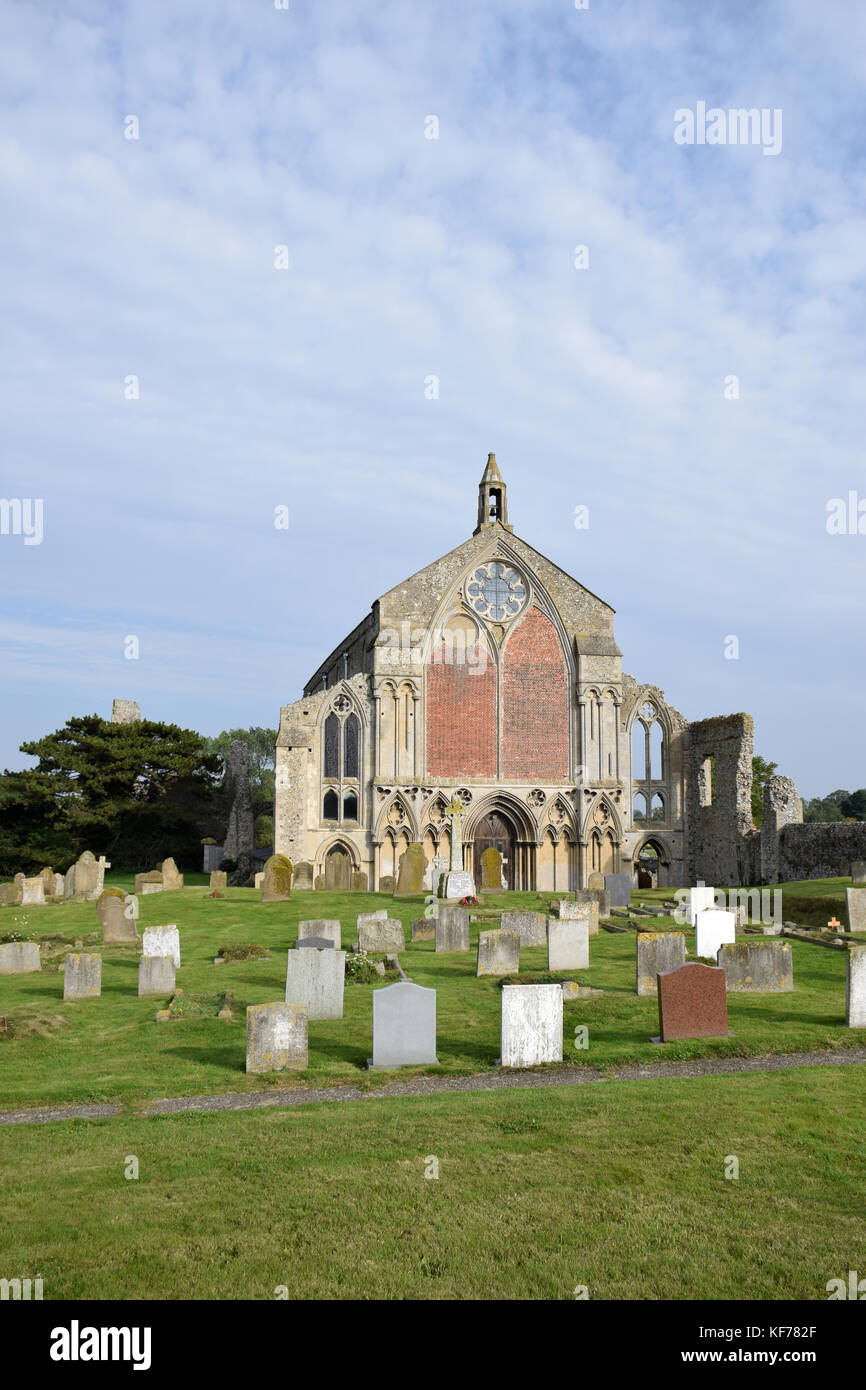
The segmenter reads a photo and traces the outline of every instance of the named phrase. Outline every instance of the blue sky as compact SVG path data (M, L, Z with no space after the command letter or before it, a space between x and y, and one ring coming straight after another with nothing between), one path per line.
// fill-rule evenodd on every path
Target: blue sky
M0 497L43 499L43 543L0 534L0 766L25 766L17 746L84 712L109 714L113 696L139 699L145 714L213 733L231 725L268 724L377 596L465 538L474 527L478 481L492 449L508 484L510 519L519 534L613 605L625 671L658 684L689 720L746 709L756 717L756 747L809 796L866 783L862 740L866 535L828 535L827 501L866 493L863 453L866 11L846 3L601 3L378 3L232 0L67 3L6 6L0 52L3 452ZM782 152L767 156L759 145L676 145L673 113L697 105L782 110ZM574 269L574 246L589 247L589 269ZM576 506L589 506L589 529L574 529ZM289 530L273 527L278 505L289 506ZM289 269L275 269L274 247L289 248ZM127 636L139 638L139 660L124 659ZM123 397L129 375L140 379L140 399ZM727 636L739 638L739 659L724 658ZM139 139L124 138L127 116L138 117ZM439 399L425 398L427 376L439 377ZM727 376L739 378L739 399L725 399ZM429 115L438 117L439 139L424 138Z

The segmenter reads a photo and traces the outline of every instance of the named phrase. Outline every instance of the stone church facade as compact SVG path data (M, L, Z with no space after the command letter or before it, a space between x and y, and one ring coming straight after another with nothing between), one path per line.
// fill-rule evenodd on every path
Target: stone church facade
M456 797L463 807L464 865L480 883L480 856L488 846L501 850L507 888L561 891L586 886L590 874L629 871L641 886L684 883L689 876L687 828L688 725L657 688L623 673L611 607L516 535L508 521L507 488L492 454L480 480L477 526L469 539L375 600L370 612L311 676L302 698L282 709L276 753L275 852L312 866L312 878L375 887L396 874L400 858L412 841L422 843L428 863L450 848L449 802Z

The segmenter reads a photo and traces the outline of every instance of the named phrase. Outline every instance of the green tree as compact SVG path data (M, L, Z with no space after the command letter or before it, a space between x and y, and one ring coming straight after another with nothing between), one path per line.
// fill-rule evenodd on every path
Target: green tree
M763 820L763 789L766 782L776 771L778 766L777 762L767 762L762 757L755 755L752 759L752 774L751 809L753 825L757 828L761 828Z
M193 731L149 720L117 725L93 715L70 719L62 729L21 746L21 751L39 759L36 769L0 776L0 869L8 873L47 860L58 870L69 865L84 848L107 855L115 867L146 867L171 854L179 864L197 868L203 826L213 811L219 772L219 761L206 753L202 737Z
M204 740L206 752L219 758L223 770L230 745L234 740L241 740L247 744L250 754L250 779L251 793L254 801L273 801L274 791L275 748L277 736L277 730L254 726L247 729L224 730L218 736Z
M866 820L866 789L861 788L854 792L839 803L843 817L847 820L861 821Z

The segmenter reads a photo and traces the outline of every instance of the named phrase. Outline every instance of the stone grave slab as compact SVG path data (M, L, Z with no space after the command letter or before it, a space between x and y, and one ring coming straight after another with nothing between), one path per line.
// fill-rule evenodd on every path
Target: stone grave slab
M718 909L698 910L695 926L695 955L716 961L721 945L734 943L736 939L736 922L735 913Z
M587 969L590 963L589 952L589 924L587 920L557 920L551 919L548 924L548 967L549 971L580 970ZM587 904L587 908L593 905Z
M500 923L502 929L516 932L520 939L521 947L539 947L547 945L547 917L544 913L521 911L507 911L502 913Z
M329 941L326 948L310 948L290 949L287 954L286 1003L305 1006L308 1020L341 1019L343 1015L346 952L335 949Z
M852 879L852 883L866 885L866 861L853 861L850 866L850 874Z
M480 932L478 940L476 977L509 975L519 972L520 939L517 933L509 930L496 929Z
M146 997L170 995L174 993L176 986L176 979L174 962L170 955L164 956L142 956L139 961L138 984L138 997Z
M97 997L101 994L101 973L102 959L101 955L75 953L66 955L64 969L64 988L63 997L64 1001L71 1001Z
M171 956L176 969L180 968L181 961L180 957L179 934L177 925L163 925L145 928L143 935L142 952L144 956Z
M436 953L454 951L465 952L470 950L469 927L469 913L465 909L441 906L437 915L433 920L435 948Z
M136 944L139 940L136 924L138 913L138 901L133 895L129 895L118 889L110 888L104 890L95 904L95 909L102 928L102 939L104 944Z
M427 918L413 919L411 922L411 941L418 941L435 940L435 927L436 917Z
M372 954L398 954L406 949L404 928L399 919L385 918L358 926L358 940L359 950Z
M22 899L22 905L41 905L45 903L45 884L41 876L24 879Z
M41 970L40 948L36 942L25 941L0 944L0 975L8 975L30 973Z
M632 876L629 872L604 875L604 888L608 895L611 907L628 907L630 903L630 897L633 884Z
M725 973L723 969L694 962L690 962L658 975L658 991L660 1042L666 1042L676 1039L729 1036L728 1024Z
M289 900L291 894L292 878L292 864L284 855L274 855L267 860L264 867L264 876L261 903Z
M846 890L847 924L847 930L854 932L866 932L866 888L851 888Z
M501 990L501 1066L524 1068L563 1059L562 1035L563 995L560 984L539 984L535 985L504 985Z
M419 842L412 842L400 858L398 872L398 880L394 895L398 897L419 896L423 891L423 882L427 863L423 845Z
M866 945L850 945L847 950L846 995L846 1023L848 1027L866 1028Z
M341 922L336 919L306 919L299 922L298 927L298 945L304 938L312 938L325 939L337 950L341 949Z
M262 1073L276 1071L306 1069L308 1062L308 1043L307 1012L303 1006L286 1003L274 1003L248 1006L246 1016L247 1026L246 1073Z
M408 982L401 982L373 991L373 1053L371 1064L374 1069L392 1069L406 1066L439 1065L436 1053L436 991Z
M726 943L720 947L717 956L719 966L725 971L726 987L729 992L774 993L787 992L794 990L792 949L790 942L761 940Z
M657 996L657 974L672 970L685 963L686 957L685 933L676 931L638 933L636 937L636 992L638 996Z

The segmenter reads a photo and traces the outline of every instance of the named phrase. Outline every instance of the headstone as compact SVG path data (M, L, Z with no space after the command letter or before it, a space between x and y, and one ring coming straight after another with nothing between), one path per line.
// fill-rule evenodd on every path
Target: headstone
M160 872L162 873L163 885L166 891L171 891L183 888L184 884L183 876L178 870L173 858L169 857L160 866Z
M373 991L373 1046L372 1067L376 1069L393 1069L406 1066L439 1065L436 1053L436 991L410 982L401 982Z
M353 870L351 876L351 891L358 891L365 892L369 891L369 886L367 874L363 871Z
M19 872L14 875L13 881L16 891L15 901L20 904L22 900L23 890L23 886L25 879L25 875L21 872Z
M222 890L227 888L227 871L215 870L210 873L209 884L210 890Z
M545 914L535 912L519 911L508 911L501 914L500 925L502 929L515 931L520 939L521 947L536 947L545 946L547 942L547 919Z
M143 935L142 953L146 956L170 956L173 960L176 969L181 967L178 926L172 924L145 928Z
M476 977L509 975L519 972L519 962L520 940L516 932L498 929L479 932L478 942Z
M138 997L162 996L173 994L176 989L174 960L169 956L151 956L141 956L139 962L138 985Z
M695 962L690 962L658 974L658 994L660 1041L702 1037L719 1037L729 1035L724 969Z
M313 889L313 865L308 861L301 860L294 866L293 879L293 884L296 889Z
M558 913L554 915L560 921L585 922L590 935L597 935L599 930L599 905L595 897L587 901L582 900L576 901L560 900L558 904Z
M255 874L254 877L254 886L255 890L262 890L265 876L263 871Z
M53 895L53 891L55 875L52 867L46 867L40 870L39 877L43 880L44 890L44 894L46 898Z
M285 856L278 854L270 857L265 863L262 902L283 901L289 899L291 893L292 879L292 864Z
M23 887L22 905L40 905L45 903L44 880L39 876L25 879Z
M854 884L862 884L866 885L866 861L853 861L850 866L851 877Z
M426 861L423 846L420 842L412 842L400 858L397 886L395 890L395 896L400 897L416 896L423 892L423 883Z
M102 890L102 879L104 871L100 872L100 867L94 855L89 851L84 851L69 872L72 874L72 895L96 900Z
M469 914L465 909L441 906L439 911L433 920L435 948L435 952L470 951L469 931Z
M609 894L610 907L628 907L630 903L630 897L633 884L633 879L631 873L617 873L604 875L604 889Z
M112 944L137 943L139 939L136 924L138 913L138 903L136 898L116 888L106 888L102 893L94 906L102 928L102 939L104 944Z
M7 975L29 973L41 970L40 951L37 942L24 941L11 943L0 944L0 975Z
M430 883L430 892L436 897L438 897L439 884L443 874L448 870L448 857L440 853L433 856Z
M101 992L101 976L102 956L97 954L76 954L67 954L65 959L64 972L64 987L63 998L65 1002L100 996Z
M389 913L387 909L380 909L365 913L358 913L355 925L359 928L363 925L369 925L370 923L387 920Z
M13 883L2 883L0 886L0 906L5 906L12 905L17 903L17 886Z
M394 877L390 875L385 875L380 877L379 886L379 891L383 893L389 893L393 894L394 891L395 881Z
M286 1003L273 1003L250 1006L246 1012L247 1030L246 1073L262 1073L276 1071L305 1069L308 1064L308 1045L307 1012L303 1006Z
M411 941L418 941L435 940L435 917L431 918L411 919Z
M343 851L333 851L327 855L324 864L325 890L338 892L350 891L352 867L349 855Z
M317 875L314 880L314 889L317 891L324 891L326 887L326 881L324 875Z
M848 945L847 954L846 1008L846 1023L848 1027L866 1028L866 945ZM0 947L0 951L6 948Z
M335 949L334 943L331 939L322 937L305 937L298 940L296 944L298 949Z
M563 1060L562 1034L563 993L559 984L539 984L534 985L503 985L501 992L501 1066L506 1067L530 1067L546 1062Z
M606 891L605 886L605 875L595 872L589 875L587 885L589 890L602 891Z
M727 991L738 992L769 993L787 992L794 989L792 951L790 941L743 941L721 945L718 954L718 965L725 971Z
M62 898L65 892L65 879L63 874L54 874L51 891L51 896Z
M105 859L104 855L100 855L97 865L97 879L95 891L91 895L95 900L102 893L104 886L104 878L105 870L111 867L110 862Z
M719 948L725 943L734 943L736 938L735 927L735 913L718 909L698 910L695 928L696 935L695 956L716 960Z
M589 968L589 924L587 920L579 921L573 920L559 921L551 919L548 924L548 971L580 970Z
M695 928L698 911L711 910L715 907L715 888L699 885L689 889L688 910L690 927Z
M636 937L636 994L643 997L657 997L657 974L673 970L685 963L686 955L685 933L680 931L639 932Z
M847 930L853 932L866 932L866 889L861 888L846 889L847 923Z
M289 950L287 954L286 1003L306 1006L308 1020L342 1019L343 1009L346 952L333 948L329 941L327 949L306 948Z
M359 950L372 954L396 954L405 950L405 936L402 924L398 919L387 918L358 925L358 938Z
M491 846L484 851L481 856L481 890L489 892L499 892L504 890L503 873L503 857L500 851Z
M328 940L336 951L341 949L341 924L339 920L333 919L307 919L299 922L298 927L298 942L305 938L318 938Z
M463 871L451 871L443 875L439 883L439 897L446 900L459 901L466 897L475 897L474 881L470 873Z
M136 874L134 878L134 893L139 896L163 891L163 876L157 869L146 873Z

